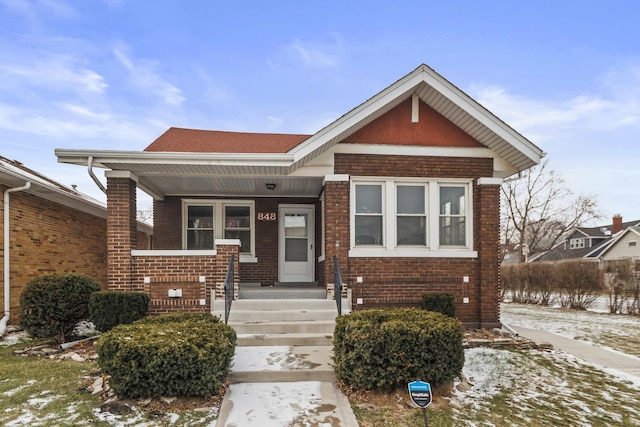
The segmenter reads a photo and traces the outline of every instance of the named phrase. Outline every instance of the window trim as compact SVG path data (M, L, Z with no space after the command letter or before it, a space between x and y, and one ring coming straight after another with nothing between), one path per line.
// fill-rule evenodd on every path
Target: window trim
M350 181L350 244L349 256L354 257L446 257L477 258L477 253L473 247L473 179L448 178L444 179L430 178L432 179L397 177L352 177ZM356 185L378 184L382 185L383 197L383 236L384 246L355 245L355 199ZM397 245L397 187L405 185L425 186L426 245ZM440 245L439 238L439 220L440 216L439 193L440 186L464 187L465 191L465 246L454 246Z
M182 241L182 249L187 251L188 206L213 206L214 230L214 241L221 239L225 239L224 235L225 231L225 207L232 206L249 207L250 223L251 245L250 252L244 252L240 254L241 261L248 262L256 262L255 253L255 200L233 199L182 199L182 221L181 225Z

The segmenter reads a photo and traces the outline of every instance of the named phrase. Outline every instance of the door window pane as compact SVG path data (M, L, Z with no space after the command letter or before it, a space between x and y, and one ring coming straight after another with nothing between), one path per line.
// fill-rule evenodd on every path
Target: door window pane
M307 237L307 214L288 214L284 217L285 237Z
M285 261L298 261L305 262L308 260L307 239L303 239L287 238L285 241Z

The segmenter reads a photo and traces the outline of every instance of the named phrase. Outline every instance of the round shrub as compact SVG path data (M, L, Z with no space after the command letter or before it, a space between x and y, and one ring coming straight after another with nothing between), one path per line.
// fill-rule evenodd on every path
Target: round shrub
M146 316L148 312L150 303L150 298L148 294L141 292L119 291L102 291L91 294L89 304L89 318L94 324L96 329L100 331L105 332L120 324L129 324Z
M91 293L100 290L99 284L87 276L75 274L52 274L37 277L29 282L20 296L21 326L33 336L37 338L53 338L57 343L62 343L69 339L77 322L88 319L89 311L88 306Z
M128 325L120 325L103 334L97 342L98 362L104 374L111 375L110 385L120 398L141 398L165 396L187 396L206 397L217 393L228 373L235 352L236 336L235 331L210 314L193 314L181 313L144 318Z
M438 312L446 315L450 317L455 317L455 298L453 294L445 293L430 293L422 295L421 306L424 310Z
M410 308L401 309L375 309L354 312L337 318L334 336L334 363L337 376L344 383L352 386L369 390L392 390L399 387L406 387L407 383L417 380L427 381L433 385L442 385L452 382L461 372L464 364L463 331L458 320L439 313Z

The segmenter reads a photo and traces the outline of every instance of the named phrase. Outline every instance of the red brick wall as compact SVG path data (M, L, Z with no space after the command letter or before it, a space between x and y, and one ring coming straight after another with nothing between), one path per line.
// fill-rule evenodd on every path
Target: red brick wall
M32 279L43 274L62 273L75 273L87 275L100 283L103 288L107 286L106 243L106 220L64 206L23 192L15 192L10 195L10 226L11 230L10 241L10 266L11 322L17 324L19 312L19 297L26 284ZM3 227L0 227L0 257L4 259L4 244ZM0 281L4 289L4 278L3 263L0 263ZM0 215L4 214L3 201L0 205ZM5 187L0 185L0 192L4 193Z
M422 101L419 104L419 121L415 123L411 122L412 110L412 100L409 98L362 129L347 138L343 142L354 143L407 145L412 146L442 146L483 147L480 143Z
M380 306L419 306L422 294L429 292L449 292L455 295L457 317L468 327L491 327L499 325L499 263L498 259L499 219L499 186L473 186L474 237L474 249L478 251L478 258L469 259L447 258L349 258L347 263L342 261L349 247L349 183L326 183L327 200L337 196L338 205L327 204L327 247L334 245L334 249L327 249L327 253L339 253L343 279L352 287L354 308L359 309ZM357 176L412 177L441 178L468 178L491 177L493 172L492 159L342 154L335 154L335 173ZM363 298L363 304L355 305L357 298ZM326 273L330 274L330 262L327 262ZM362 277L363 283L357 283L358 276ZM467 283L463 282L464 275L470 279ZM340 241L339 247L335 249L335 241ZM463 298L469 298L469 303L463 303Z
M272 285L278 281L278 221L259 221L257 217L258 213L274 213L278 215L278 204L309 204L316 205L316 257L320 255L321 229L321 218L318 214L320 205L318 199L299 198L291 199L269 198L255 198L255 255L258 260L258 263L241 263L239 267L241 282L246 283L259 282L265 285ZM162 202L154 202L154 249L182 249L182 199L178 197L168 197Z

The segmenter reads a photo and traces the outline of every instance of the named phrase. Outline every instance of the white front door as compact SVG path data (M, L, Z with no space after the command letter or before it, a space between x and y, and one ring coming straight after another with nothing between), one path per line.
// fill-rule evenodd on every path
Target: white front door
M279 282L312 282L314 278L314 269L315 265L314 246L315 239L314 232L315 207L311 205L280 205L279 210Z

